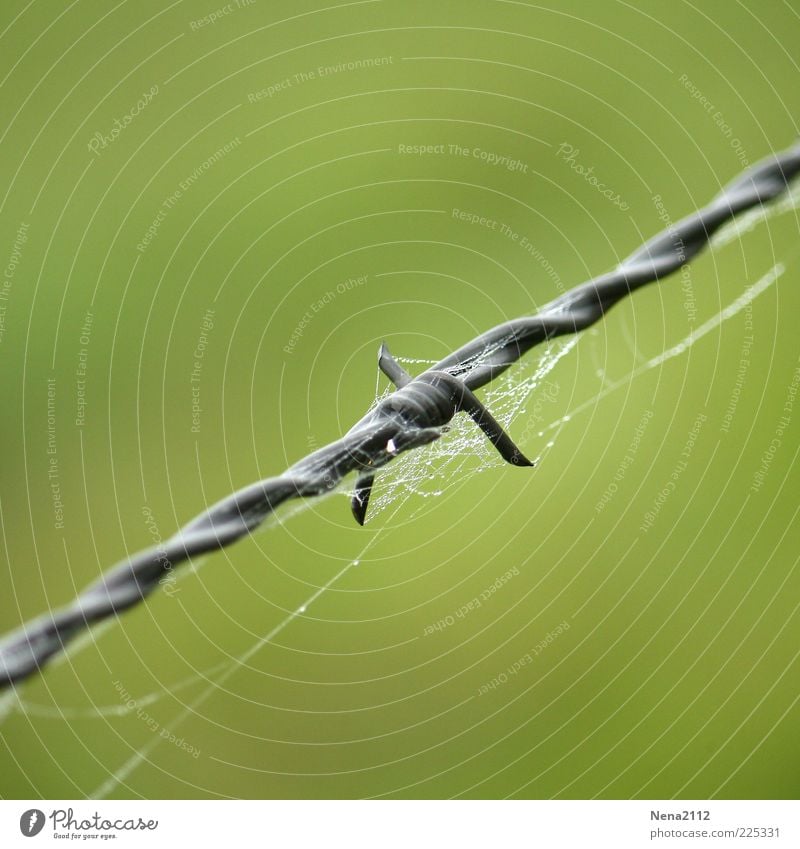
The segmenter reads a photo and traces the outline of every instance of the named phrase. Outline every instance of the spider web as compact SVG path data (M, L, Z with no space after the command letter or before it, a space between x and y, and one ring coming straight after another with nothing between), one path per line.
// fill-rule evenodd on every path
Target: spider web
M411 504L412 515L426 507L426 499L439 497L456 483L506 464L470 418L459 413L442 438L420 450L404 453L377 476L367 518L369 522L381 517L380 525L356 556L241 654L123 702L85 707L40 704L23 698L24 686L0 694L0 725L16 714L44 721L91 719L112 722L184 692L201 681L206 685L160 725L174 732L260 650L304 614L327 591L357 567L391 523L391 519ZM632 340L627 340L640 360L637 366L613 382L600 371L601 385L590 397L558 416L560 406L548 395L554 384L550 378L563 360L576 350L586 333L549 343L506 371L481 393L486 407L533 462L541 463L570 422L640 376L671 359L685 355L698 341L738 314L777 282L800 251L771 267L726 306L662 353L647 360L638 353ZM800 204L800 185L777 204L751 211L723 227L710 242L711 254L737 242L767 220L797 209ZM102 782L88 797L104 798L123 785L136 769L148 760L164 738L154 733ZM78 639L52 665L69 661L116 626L120 620L112 618ZM310 506L309 502L296 502L264 524L274 529ZM210 557L197 558L174 576L178 582L190 579ZM397 356L413 373L434 365L432 361ZM353 483L351 477L333 493L349 497ZM377 385L373 406L391 391L391 386L378 393ZM554 411L551 418L543 416L542 411Z
M445 434L422 451L405 452L376 477L366 521L372 521L396 502L441 496L455 480L461 480L507 464L470 417L463 413L456 415ZM542 352L529 358L534 363L517 364L497 378L483 394L483 403L505 430L511 431L511 423L525 417L521 436L514 436L515 441L524 450L545 434L541 424L543 407L556 402L552 390L556 385L547 379L561 360L578 345L578 336L548 344ZM430 367L436 362L401 357L396 358L402 365ZM551 438L544 446L535 446L538 454L529 458L536 464L541 462L546 451L555 444ZM392 392L390 386L376 399L376 403ZM421 503L416 506L416 512L425 506ZM484 353L485 358L491 350Z

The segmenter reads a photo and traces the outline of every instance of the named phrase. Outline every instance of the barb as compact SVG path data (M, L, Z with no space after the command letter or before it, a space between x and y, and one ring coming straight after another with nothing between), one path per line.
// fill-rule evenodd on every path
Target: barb
M800 170L800 143L755 165L725 187L708 205L657 235L610 272L586 282L546 305L538 314L503 323L482 334L415 378L406 373L383 345L379 354L379 366L397 387L340 439L309 455L278 476L259 481L227 497L187 524L161 546L147 549L114 566L67 606L34 619L0 640L0 688L22 680L41 669L50 658L63 651L70 640L90 626L139 603L154 590L176 564L234 543L262 523L279 505L291 499L320 496L334 489L348 473L359 472L351 507L358 522L363 523L376 471L401 453L437 440L457 411L469 414L507 461L516 465L531 465L473 393L497 377L535 345L561 335L575 333L598 321L614 304L637 289L673 273L705 248L714 232L739 213L772 200L785 192L789 182Z

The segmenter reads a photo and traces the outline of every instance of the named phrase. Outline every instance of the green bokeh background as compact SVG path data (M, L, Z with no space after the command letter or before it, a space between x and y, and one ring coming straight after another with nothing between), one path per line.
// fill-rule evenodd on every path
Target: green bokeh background
M2 420L0 619L3 630L70 599L106 567L153 541L144 508L162 537L232 489L272 474L345 430L375 398L377 345L385 338L398 355L434 360L495 323L534 311L561 291L609 268L658 230L707 201L745 165L797 139L800 3L557 2L551 9L524 2L251 2L199 27L221 2L24 3L3 3L0 260L6 269L20 224L29 225L8 292L0 357ZM559 388L537 423L522 413L510 428L540 465L534 472L498 466L452 478L439 498L401 500L361 529L339 495L217 555L24 686L0 726L0 795L7 797L212 797L795 797L800 784L797 539L798 407L794 407L760 488L752 485L779 424L798 363L798 215L788 212L696 260L685 288L678 277L635 294L582 339L548 376ZM752 304L661 365L630 374L718 314L778 262L787 271ZM362 560L216 688L208 684L359 556ZM55 385L54 432L64 527L57 527L48 475L48 379ZM402 153L400 145L456 145L521 161L515 172L468 155ZM706 416L685 467L647 532L641 523L676 468L698 415ZM206 311L215 310L201 366L199 432L193 432L191 373ZM171 206L145 251L136 249L164 203L198 167L233 142ZM288 354L284 349L308 309L341 281L369 276L313 314ZM502 232L456 220L453 208L502 222L537 248L534 256ZM562 143L623 201L615 206L557 154ZM478 694L564 622L570 626L504 684ZM89 150L154 85L158 94L104 149ZM653 415L613 498L597 510L648 410ZM519 572L466 617L454 615L511 568ZM85 349L85 423L77 426L77 370ZM740 379L741 350L751 335L749 364ZM560 430L543 427L583 405ZM317 68L361 62L361 66L321 75ZM273 96L248 97L289 79ZM126 713L120 688L139 701ZM602 399L603 380L622 383ZM450 615L453 625L426 634Z

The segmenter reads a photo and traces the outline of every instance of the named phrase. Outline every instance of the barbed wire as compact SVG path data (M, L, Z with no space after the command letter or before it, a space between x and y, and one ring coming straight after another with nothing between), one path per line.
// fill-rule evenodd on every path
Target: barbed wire
M472 392L495 379L535 345L558 336L575 333L598 321L610 307L637 289L673 273L705 248L714 232L738 214L784 194L791 179L800 171L800 142L786 151L761 161L727 185L707 206L675 223L650 240L610 272L582 284L544 306L539 313L500 324L471 341L416 377L409 375L382 345L378 366L397 386L340 439L308 455L278 476L265 479L237 491L192 520L162 545L151 547L115 565L66 606L36 618L0 639L0 689L31 676L55 655L63 651L71 639L95 623L122 612L144 600L177 565L198 555L228 546L259 526L279 505L291 499L315 497L332 491L350 472L359 472L351 507L359 524L364 521L375 473L401 453L437 440L457 412L468 413L506 460L515 465L532 465Z

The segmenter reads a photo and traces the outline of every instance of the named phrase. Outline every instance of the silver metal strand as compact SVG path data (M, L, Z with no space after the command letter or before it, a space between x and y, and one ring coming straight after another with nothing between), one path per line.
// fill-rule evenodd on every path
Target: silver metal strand
M724 188L707 206L673 225L634 252L613 271L586 282L546 305L538 314L509 321L487 331L416 377L410 377L383 346L378 364L399 388L382 400L342 438L300 460L278 476L259 481L225 498L187 524L162 545L143 551L112 567L68 605L40 616L0 639L0 689L40 671L48 660L64 650L70 640L90 626L134 606L150 594L178 563L231 544L249 533L281 504L291 499L318 496L331 491L352 471L360 475L353 507L357 520L363 521L375 471L401 453L433 442L458 411L468 412L510 463L528 462L470 391L486 385L539 343L561 335L575 333L598 321L615 303L642 286L670 275L704 249L713 233L739 213L772 200L785 192L789 182L800 170L800 143L755 165Z

